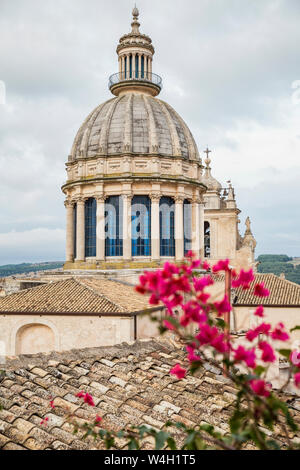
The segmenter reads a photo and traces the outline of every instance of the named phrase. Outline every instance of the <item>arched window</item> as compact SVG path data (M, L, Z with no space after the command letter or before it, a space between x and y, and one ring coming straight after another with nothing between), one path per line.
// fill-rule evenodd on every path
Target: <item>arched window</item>
M132 200L131 212L132 216L131 215L132 225L131 223L132 231L132 256L151 256L151 202L149 196L134 196Z
M172 198L163 196L160 200L160 256L166 256L175 257L175 222L174 201Z
M125 56L124 65L125 69L124 73L125 72L124 76L125 74L125 80L127 77L127 56Z
M136 53L135 60L135 78L138 78L139 76L139 58L137 54Z
M206 221L204 223L204 256L208 258L211 256L211 251L210 232L210 223Z
M73 213L73 238L73 248L74 258L78 257L77 256L77 203L74 204Z
M105 205L105 256L123 256L123 200L121 196L111 196L106 200Z
M192 250L192 207L190 201L186 200L184 200L183 211L184 211L183 215L184 219L184 255L186 255L188 251Z
M144 78L145 60L144 58L144 54L141 58L141 78Z
M95 198L89 198L85 203L85 257L96 257L96 206L97 206Z

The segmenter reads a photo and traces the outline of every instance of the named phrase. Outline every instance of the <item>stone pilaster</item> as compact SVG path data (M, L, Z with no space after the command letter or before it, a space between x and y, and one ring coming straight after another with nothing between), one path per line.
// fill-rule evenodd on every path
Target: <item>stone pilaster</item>
M77 241L77 249L76 260L80 261L84 261L85 259L85 199L81 198L80 197L77 201L77 235L76 233Z
M200 258L203 259L204 259L204 203L201 199L201 201L199 205L199 222L200 242Z
M151 199L151 256L152 260L156 261L160 259L160 233L159 210L159 205L161 194L159 193L153 193L150 195Z
M96 216L97 220L96 237L96 259L99 261L103 261L105 258L105 197L104 195L100 195L96 197L97 203L97 211Z
M200 256L200 206L201 200L198 198L194 198L192 202L192 250L196 255L197 258L201 257Z
M131 253L132 253L131 244L132 246L131 237L131 206L132 194L123 194L123 250L123 258L126 260L130 260L132 256Z
M183 211L183 207L184 197L180 196L176 196L178 197L175 197L175 250L176 260L182 260L184 257L184 234Z
M65 204L66 210L66 261L69 262L73 262L74 260L74 202L70 200L67 199L64 204Z

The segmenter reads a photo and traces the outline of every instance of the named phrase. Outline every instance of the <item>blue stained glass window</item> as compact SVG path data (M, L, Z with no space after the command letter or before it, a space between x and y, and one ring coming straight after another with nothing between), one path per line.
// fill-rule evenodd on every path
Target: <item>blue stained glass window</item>
M131 211L132 249L132 256L151 256L151 202L149 196L134 196L132 200Z
M186 255L188 251L192 250L192 206L189 200L184 200L183 211L184 211L183 215L184 219L184 255Z
M73 248L74 258L78 257L77 256L77 205L75 202L73 210L73 232L74 236L73 241Z
M163 196L160 200L160 256L166 256L175 257L175 210L174 201L172 198Z
M123 256L123 200L121 196L111 196L106 200L105 205L105 256L111 257L116 256Z
M85 203L85 257L96 257L96 208L97 204L95 198L89 198Z

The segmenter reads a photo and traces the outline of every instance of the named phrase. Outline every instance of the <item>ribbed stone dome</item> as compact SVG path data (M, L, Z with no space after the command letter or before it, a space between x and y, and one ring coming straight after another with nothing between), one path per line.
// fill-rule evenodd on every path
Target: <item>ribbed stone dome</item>
M98 106L87 118L79 130L74 142L69 160L73 161L79 158L88 158L100 155L118 155L126 153L141 155L179 156L185 159L200 161L198 150L192 134L183 120L170 105L158 99L143 93L130 92L110 100Z

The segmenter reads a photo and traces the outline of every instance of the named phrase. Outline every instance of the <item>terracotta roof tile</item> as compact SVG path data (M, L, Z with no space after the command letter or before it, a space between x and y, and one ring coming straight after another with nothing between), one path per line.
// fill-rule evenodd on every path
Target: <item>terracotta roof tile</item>
M104 449L103 443L80 439L81 434L74 435L70 424L65 420L70 411L79 423L92 422L98 413L103 418L102 426L108 429L117 430L131 422L137 425L144 424L160 429L168 418L175 422L182 422L189 426L202 422L213 424L223 433L228 429L226 421L232 403L235 399L235 391L224 377L203 368L198 375L179 381L168 373L172 364L184 361L185 352L169 342L160 340L137 342L130 346L126 344L112 347L96 348L28 357L24 355L9 361L4 365L5 373L0 384L0 401L3 407L0 413L0 449L51 449L55 450L74 449ZM97 406L91 408L75 395L81 390L91 393ZM300 421L300 399L294 396L289 398L291 410ZM171 431L178 443L182 442L182 432L174 427ZM118 439L116 445L117 450L123 448L126 443L123 439ZM146 439L142 448L152 448L151 440ZM48 426L42 426L41 422L44 417L48 418ZM55 409L50 408L50 399L54 400ZM81 385L80 379L85 380Z
M24 312L33 313L37 312L48 313L120 313L129 313L142 310L149 307L147 299L135 292L133 287L112 281L104 280L82 279L69 278L69 279L52 282L36 287L20 291L5 297L0 297L0 312Z
M235 297L236 295L235 305L259 305L270 306L274 305L287 306L300 306L300 285L279 277L271 273L263 274L258 272L255 276L255 281L252 282L249 290L244 290L241 288L235 289ZM262 282L266 285L265 286L270 292L270 296L265 298L260 298L253 295L254 285Z

